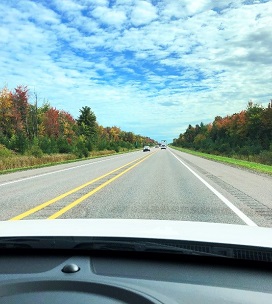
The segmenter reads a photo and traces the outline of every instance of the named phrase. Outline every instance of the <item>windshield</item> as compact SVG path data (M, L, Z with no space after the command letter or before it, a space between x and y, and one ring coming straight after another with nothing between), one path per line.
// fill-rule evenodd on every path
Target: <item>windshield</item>
M267 0L228 1L126 0L78 0L56 1L37 0L5 1L0 3L2 13L0 32L1 41L0 54L0 221L49 220L81 219L122 219L161 220L160 224L170 236L175 232L167 227L171 221L195 222L272 228L272 62L271 58L272 36L272 2Z

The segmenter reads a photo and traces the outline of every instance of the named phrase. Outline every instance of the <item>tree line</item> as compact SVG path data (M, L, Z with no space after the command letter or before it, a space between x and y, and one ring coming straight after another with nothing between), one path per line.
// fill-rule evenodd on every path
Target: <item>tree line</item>
M189 125L185 132L180 134L178 138L174 139L173 145L208 153L243 158L271 165L272 165L272 99L266 108L260 105L251 101L248 104L246 110L230 115L224 117L216 116L213 122L207 124L201 123L194 126Z
M103 127L97 123L96 116L89 106L82 107L79 111L79 117L75 119L66 111L57 109L51 106L49 102L44 102L42 106L38 106L37 98L37 94L34 93L34 102L30 103L30 92L27 86L18 86L12 91L5 86L0 92L0 144L13 151L20 154L24 154L33 155L38 157L44 154L63 153L72 153L79 157L87 157L90 151L97 150L114 150L118 152L121 150L127 150L141 147L146 144L151 145L155 144L154 140L148 137L137 135L132 132L126 132L115 126L111 127Z

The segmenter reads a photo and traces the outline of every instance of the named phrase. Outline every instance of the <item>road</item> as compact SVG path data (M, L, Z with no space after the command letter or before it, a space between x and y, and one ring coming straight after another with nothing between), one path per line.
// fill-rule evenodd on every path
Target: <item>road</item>
M184 153L168 148L164 150L152 148L150 153L141 151L43 168L18 172L0 176L0 220L48 219L67 218L131 218L173 220L231 223L244 225L272 227L272 177L255 173Z

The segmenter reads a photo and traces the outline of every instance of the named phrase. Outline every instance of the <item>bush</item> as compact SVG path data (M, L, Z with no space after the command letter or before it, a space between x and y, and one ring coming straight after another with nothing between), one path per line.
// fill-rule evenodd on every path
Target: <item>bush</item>
M90 140L87 140L85 144L86 147L88 151L93 151L95 147L94 143Z
M72 152L72 147L65 138L60 138L57 140L57 144L59 153L68 153Z
M225 143L221 144L218 148L217 146L217 150L221 153L225 154L229 154L231 151L231 149L229 143Z
M86 146L85 147L85 143L81 140L79 140L74 148L74 149L73 153L79 158L87 157L89 156L89 152Z
M97 145L97 149L100 151L107 149L108 144L106 140L103 139L99 141Z
M13 152L5 147L5 146L0 144L0 157L11 157L13 154Z
M250 148L250 154L258 154L260 153L262 149L261 144L260 146L257 142L256 145L251 145Z
M11 139L10 140L10 146L9 148L15 151L17 151L22 154L24 154L27 150L29 146L29 141L27 137L22 133L17 134L19 135L12 135Z
M50 154L58 153L59 151L58 145L55 139L54 138L44 137L40 137L39 140L39 146L43 152L43 153Z
M35 145L31 147L27 152L28 155L33 156L37 158L41 158L43 156L43 152L39 146Z
M250 152L250 147L246 146L245 146L241 148L240 149L238 152L240 155L245 156L249 156Z
M266 151L262 151L259 155L258 157L260 162L267 165L272 165L272 151L270 151L264 150Z

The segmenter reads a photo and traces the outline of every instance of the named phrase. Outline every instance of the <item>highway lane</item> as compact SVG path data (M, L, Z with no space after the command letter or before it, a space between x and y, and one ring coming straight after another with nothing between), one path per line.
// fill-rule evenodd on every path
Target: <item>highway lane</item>
M7 220L21 213L71 190L94 179L143 156L141 151L131 153L111 156L77 162L49 167L30 170L13 173L0 176L0 220Z
M133 218L156 219L185 220L230 223L266 226L272 227L271 194L270 190L272 183L271 178L185 154L172 149L162 150L153 148L151 152L138 152L69 164L0 176L0 220L19 219L50 218ZM252 186L257 189L252 190Z
M175 155L176 155L203 178L212 186L214 187L237 207L251 218L260 226L266 226L271 227L272 223L272 176L261 174L245 169L236 167L213 161L178 151L172 150Z

